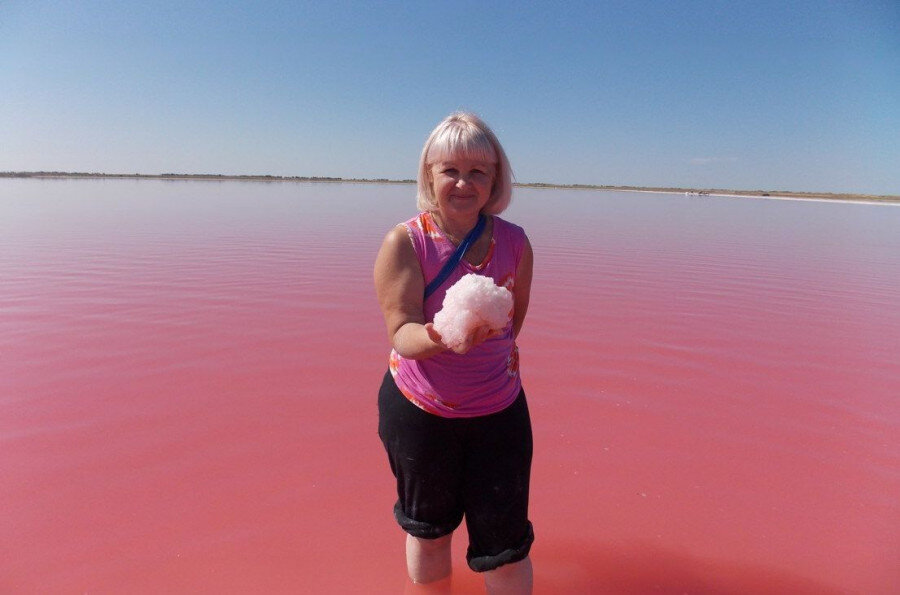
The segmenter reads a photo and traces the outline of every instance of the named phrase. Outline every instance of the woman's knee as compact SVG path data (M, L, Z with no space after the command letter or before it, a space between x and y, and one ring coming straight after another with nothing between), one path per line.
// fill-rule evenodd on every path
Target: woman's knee
M450 575L452 570L451 561L451 535L444 536L436 539L425 539L408 535L406 544L407 568L410 579L415 583L430 583L441 580Z
M416 537L412 535L407 535L407 543L415 549L427 555L440 553L451 548L452 533L438 538L430 539Z

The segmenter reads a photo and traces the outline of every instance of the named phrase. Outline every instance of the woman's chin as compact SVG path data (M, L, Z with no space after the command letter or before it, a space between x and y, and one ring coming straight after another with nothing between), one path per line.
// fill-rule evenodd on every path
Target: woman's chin
M476 198L471 198L455 199L451 198L445 205L444 210L448 213L458 215L471 215L476 214L481 211L482 206Z

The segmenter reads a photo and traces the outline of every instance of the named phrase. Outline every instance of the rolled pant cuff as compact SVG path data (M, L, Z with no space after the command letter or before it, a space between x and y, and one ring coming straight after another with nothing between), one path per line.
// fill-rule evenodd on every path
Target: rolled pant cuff
M528 555L534 540L533 525L529 522L526 536L522 544L514 549L508 549L503 551L496 555L486 556L475 556L470 548L467 554L467 562L469 567L476 572L483 572L493 570L507 564L514 563L525 559Z

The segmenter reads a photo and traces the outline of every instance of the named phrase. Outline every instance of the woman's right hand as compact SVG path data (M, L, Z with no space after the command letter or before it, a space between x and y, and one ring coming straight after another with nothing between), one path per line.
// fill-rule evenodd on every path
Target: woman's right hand
M493 330L488 326L480 326L476 328L467 336L465 341L459 345L449 346L444 343L441 335L434 327L432 323L426 323L425 328L430 339L436 343L443 345L445 349L450 350L458 354L464 354L488 339L499 334L499 331Z

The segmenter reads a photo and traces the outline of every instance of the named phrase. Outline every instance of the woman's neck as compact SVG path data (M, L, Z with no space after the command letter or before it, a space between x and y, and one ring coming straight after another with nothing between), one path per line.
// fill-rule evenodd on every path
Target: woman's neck
M432 214L433 219L438 226L454 243L459 244L475 226L478 220L478 213L474 217L467 218L464 220L448 217L442 214L438 211L433 211Z

